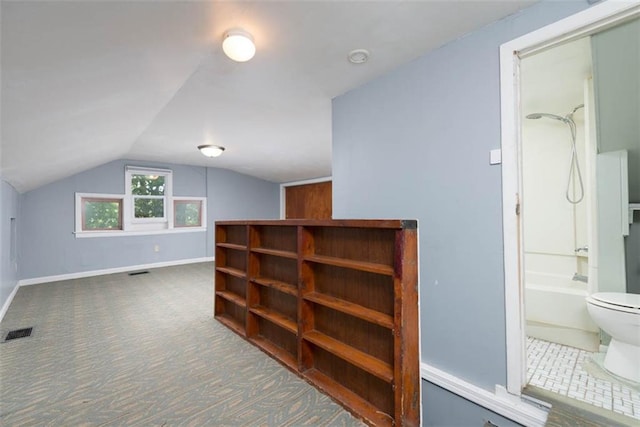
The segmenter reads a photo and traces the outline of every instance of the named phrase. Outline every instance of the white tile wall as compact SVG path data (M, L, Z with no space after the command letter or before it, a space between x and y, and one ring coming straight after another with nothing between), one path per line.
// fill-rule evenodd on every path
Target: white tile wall
M609 381L594 377L585 370L585 366L591 359L594 354L586 351L529 337L527 341L527 380L529 384L605 409L610 410L640 420L640 385L635 389L614 380Z

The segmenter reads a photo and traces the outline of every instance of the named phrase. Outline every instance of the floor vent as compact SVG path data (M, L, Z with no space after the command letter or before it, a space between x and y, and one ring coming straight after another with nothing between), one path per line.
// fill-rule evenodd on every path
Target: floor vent
M10 331L5 338L5 341L9 341L15 339L21 338L28 337L31 335L33 327L28 327L30 328L26 328Z
M150 272L148 271L138 271L136 272L131 272L127 274L130 276L134 276L138 275L147 274Z

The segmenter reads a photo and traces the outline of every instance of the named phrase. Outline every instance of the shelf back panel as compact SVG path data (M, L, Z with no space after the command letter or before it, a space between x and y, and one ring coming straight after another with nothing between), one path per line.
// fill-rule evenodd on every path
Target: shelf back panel
M373 229L338 227L308 227L313 236L315 254L381 264L394 266L395 230L389 229Z
M393 282L393 277L327 265L317 264L311 264L315 279L315 291L348 301L380 312L388 315L393 316L394 287Z
M378 408L384 413L393 415L394 411L394 402L392 385L387 383L372 375L348 363L336 356L320 348L314 348L314 367L334 380L357 394Z
M256 226L255 225L258 237L258 247L294 252L297 252L297 231L296 227L286 226Z

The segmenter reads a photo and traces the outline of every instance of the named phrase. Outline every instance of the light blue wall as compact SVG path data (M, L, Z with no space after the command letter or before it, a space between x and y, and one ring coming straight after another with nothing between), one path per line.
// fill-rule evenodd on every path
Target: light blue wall
M423 413L422 426L428 426L449 427L484 426L486 422L491 422L493 425L503 427L513 427L521 425L494 413L486 410L471 402L461 398L454 394L444 389L423 380ZM456 409L452 410L452 401L455 402Z
M0 180L0 281L0 308L2 308L13 290L17 284L18 278L17 263L18 259L17 250L17 240L12 249L12 239L11 235L12 217L18 222L19 206L19 195L14 188L3 180Z
M20 261L19 278L24 279L154 263L213 256L213 222L218 219L253 216L263 218L277 218L279 214L279 185L221 169L122 160L118 160L42 187L21 195L20 238ZM126 165L169 168L173 171L173 195L178 196L208 196L208 231L140 236L77 239L73 233L75 221L75 192L106 193L124 194L124 171ZM153 251L155 244L160 246L160 252Z
M500 147L500 110L499 47L503 43L586 8L586 0L540 3L427 54L409 64L333 100L333 206L335 218L415 218L419 220L422 360L492 392L496 384L506 384L506 359L501 197L501 168L489 165L489 151ZM425 414L434 410L433 419L440 419L456 410L465 411L466 406L454 401L442 406L424 394Z

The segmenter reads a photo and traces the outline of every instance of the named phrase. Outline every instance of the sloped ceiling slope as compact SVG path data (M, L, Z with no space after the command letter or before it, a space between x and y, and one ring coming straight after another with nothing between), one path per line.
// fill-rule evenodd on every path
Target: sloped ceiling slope
M331 175L331 99L462 35L530 5L533 1L397 1L375 2L349 1L234 1L166 2L86 1L2 2L0 7L1 31L1 177L22 192L119 158L222 167L275 182L283 182ZM223 56L220 43L226 30L240 26L253 34L258 49L255 58L246 63L236 63ZM195 147L206 142L227 147L223 156L213 159L204 158ZM355 65L346 61L348 51L366 47L372 54L367 64Z

